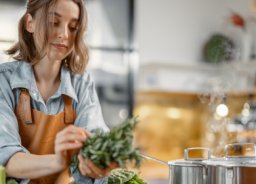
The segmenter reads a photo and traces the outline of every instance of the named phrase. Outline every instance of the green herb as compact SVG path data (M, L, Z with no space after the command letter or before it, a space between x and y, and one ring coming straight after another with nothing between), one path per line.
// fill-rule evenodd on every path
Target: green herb
M11 179L7 181L7 184L19 184L15 181L17 180Z
M111 162L115 162L121 167L125 167L128 160L129 161L134 161L137 168L140 164L142 159L140 155L139 149L132 146L133 138L133 131L137 123L137 118L126 119L120 126L114 128L109 132L104 132L99 129L97 129L93 135L87 139L80 151L81 155L90 160L100 168L107 168ZM77 155L73 160L73 163L77 169L78 163Z
M148 184L140 178L137 173L137 172L131 170L123 169L116 169L112 171L111 174L108 179L108 184Z
M5 183L10 184L17 184L19 183L15 181L17 180L11 179L7 179L7 183L6 180L6 175L5 168L2 166L0 166L0 184L7 184Z
M2 166L0 166L0 182L1 184L5 184L6 176L5 172L5 168Z

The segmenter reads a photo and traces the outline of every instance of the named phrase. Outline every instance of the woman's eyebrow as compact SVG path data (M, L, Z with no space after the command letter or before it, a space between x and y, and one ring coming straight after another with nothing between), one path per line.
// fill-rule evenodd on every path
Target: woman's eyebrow
M50 15L54 15L60 17L61 17L61 14L60 14L56 12L49 12Z
M62 15L60 13L56 12L50 12L50 15L53 15L58 17L62 17ZM74 21L78 22L78 19L76 18L72 18L72 21Z

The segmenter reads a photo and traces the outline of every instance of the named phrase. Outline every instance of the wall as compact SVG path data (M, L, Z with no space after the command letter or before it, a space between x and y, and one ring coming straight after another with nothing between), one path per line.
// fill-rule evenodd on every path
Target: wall
M195 0L191 1L183 0L136 0L136 13L137 21L136 26L137 46L140 52L141 64L152 62L174 63L183 64L195 63L202 61L201 52L202 46L212 33L218 31L222 31L224 22L231 10L234 10L247 17L251 13L249 8L250 0Z
M235 27L227 20L233 10L247 19L253 16L256 12L252 5L252 0L195 0L191 1L179 0L136 0L136 47L138 48L140 56L140 66L138 74L137 86L137 90L142 91L164 91L197 92L201 93L207 91L221 92L228 91L251 91L255 89L255 68L256 62L247 62L245 65L240 58L242 50L241 44L243 31L239 28ZM228 63L224 63L224 65L211 65L203 62L202 51L204 44L211 35L217 32L225 34L233 39L237 45L234 53L237 55L236 62ZM254 29L254 34L251 38L256 40L256 20L254 16L254 22L252 21L247 26Z
M88 17L88 26L87 39L88 43L92 46L99 46L112 47L117 48L126 46L128 42L128 14L128 0L97 0L95 1L88 1L86 5L87 5Z
M17 40L18 34L17 36L18 23L19 19L25 10L24 6L5 2L0 2L0 23L1 27L0 32L0 63L5 62L10 59L9 58L8 56L4 54L4 50L5 50L10 47L13 41L16 40Z

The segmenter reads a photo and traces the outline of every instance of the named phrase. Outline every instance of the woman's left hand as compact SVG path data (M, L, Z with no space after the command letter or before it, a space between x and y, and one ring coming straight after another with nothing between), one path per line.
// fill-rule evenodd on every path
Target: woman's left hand
M91 161L85 158L80 154L78 155L79 163L79 169L81 174L88 177L96 179L102 178L109 175L110 171L118 167L119 166L115 163L111 163L106 169L102 169L98 167Z

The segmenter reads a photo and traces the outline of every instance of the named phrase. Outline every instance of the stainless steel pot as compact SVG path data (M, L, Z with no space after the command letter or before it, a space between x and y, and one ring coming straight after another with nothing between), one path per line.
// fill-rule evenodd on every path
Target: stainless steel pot
M250 143L244 144L230 144L225 147L226 156L223 158L212 159L203 161L203 162L207 167L207 178L206 183L209 184L256 184L256 162L255 145ZM240 153L233 154L239 149Z
M194 148L188 148L184 150L184 159L180 160L170 161L168 163L153 157L145 155L143 155L144 158L153 160L169 166L170 170L169 175L169 184L205 184L206 180L206 168L202 161L206 159L209 159L211 154L209 148L200 147L196 147ZM189 156L189 152L192 151L196 151L206 151L207 153L207 158L190 158Z
M211 156L210 149L208 148L201 147L198 147L194 148L188 148L184 150L184 160L171 161L167 163L171 166L170 173L170 175L169 184L205 184L206 180L207 169L202 161L206 158L190 158L189 156L189 152L193 150L198 150L207 151L207 157L206 159L210 159L210 154Z
M246 143L244 144L230 144L225 146L226 157L220 158L211 158L211 153L209 148L200 147L194 148L188 148L184 150L184 160L169 161L168 163L158 159L143 155L145 158L153 160L169 166L170 169L169 174L169 184L256 184L256 152L255 145L251 143ZM193 150L198 150L207 151L207 158L189 158L189 152ZM240 153L236 153L238 149Z

